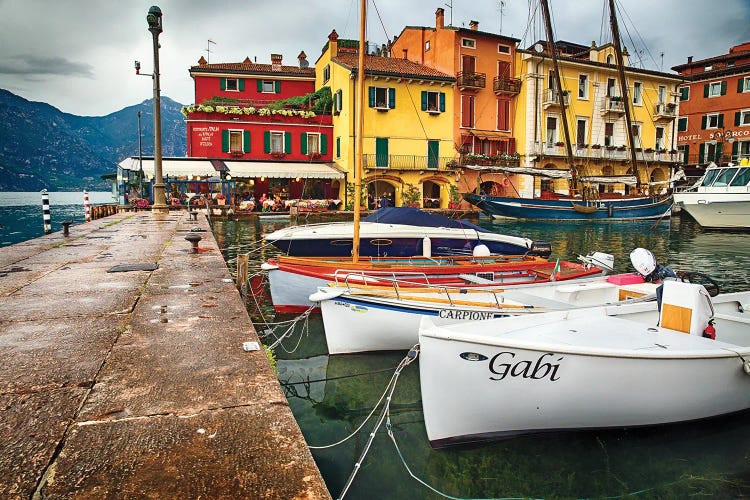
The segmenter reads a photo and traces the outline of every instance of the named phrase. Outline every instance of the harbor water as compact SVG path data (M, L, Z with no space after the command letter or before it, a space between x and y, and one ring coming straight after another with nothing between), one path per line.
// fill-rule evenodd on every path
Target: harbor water
M408 472L448 496L464 498L619 498L634 494L641 498L683 498L689 496L743 497L750 495L750 425L747 413L700 422L657 427L559 433L516 438L479 446L431 450L425 432L420 398L418 365L414 362L401 373L390 407L390 426L381 425L346 498L441 498ZM314 316L299 322L275 350L280 381L310 447L332 445L352 434L372 412L405 352L328 356L320 317ZM677 270L707 273L727 292L745 290L750 282L750 233L704 231L687 214L660 222L618 223L546 223L479 220L482 226L498 232L528 236L533 239L551 241L554 259L572 260L593 250L613 253L617 272L633 272L628 255L636 246L651 249L659 262ZM293 318L274 315L259 269L260 263L278 252L259 243L262 235L290 224L288 217L243 221L214 221L214 233L232 270L238 253L250 252L251 288L246 302L257 329L268 345L291 327L273 324ZM379 415L378 410L354 437L339 445L311 450L334 498L341 493L365 448Z

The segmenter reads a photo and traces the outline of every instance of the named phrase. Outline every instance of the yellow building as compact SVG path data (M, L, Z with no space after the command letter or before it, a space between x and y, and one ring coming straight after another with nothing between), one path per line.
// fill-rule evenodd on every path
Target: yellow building
M517 66L522 83L518 98L519 108L513 130L524 167L546 169L569 170L566 142L570 142L576 171L582 176L637 175L641 185L668 180L671 168L678 162L675 121L678 114L678 86L682 80L676 75L631 67L624 53L625 70L637 162L637 169L633 168L626 130L625 107L621 94L614 47L610 44L585 46L564 42L556 43L569 136L569 141L565 138L561 101L555 83L552 61L546 42L541 42L526 50L517 49ZM569 194L571 190L567 180L518 175L514 180L522 197ZM605 196L626 193L626 184L591 183L590 188ZM657 192L667 184L656 184L651 189Z
M376 199L386 194L396 206L415 205L426 207L448 207L457 167L453 139L453 90L455 78L439 71L405 59L366 55L365 60L365 89L363 147L364 158L362 186ZM316 64L316 89L329 85L333 98L333 159L346 174L347 187L341 186L340 196L348 206L352 205L355 162L356 83L358 76L358 41L339 40L335 29L329 36L329 40Z

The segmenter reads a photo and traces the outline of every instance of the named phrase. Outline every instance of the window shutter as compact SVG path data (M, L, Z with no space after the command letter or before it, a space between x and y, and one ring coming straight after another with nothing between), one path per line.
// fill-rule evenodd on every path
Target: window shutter
M738 82L737 91L738 93L742 93L744 89L744 78L740 77L742 78L739 78L737 84Z
M680 100L683 101L688 100L689 91L689 87L683 87L681 88L680 89Z
M707 117L705 114L701 119L701 129L704 130L706 129L707 121Z
M220 90L226 90L226 78L220 78Z
M732 153L731 151L732 158L730 158L730 161L735 161L738 159L739 149L739 141L735 140L732 144Z
M723 128L724 124L723 123L723 113L722 113L718 115L718 128Z
M722 81L721 84L721 95L726 95L727 91L727 83L726 81Z
M239 91L244 91L245 89L245 84L244 79L238 79L238 85Z
M685 145L684 150L684 154L683 161L684 163L688 163L689 161L689 146L687 145Z
M320 137L320 153L323 155L327 154L327 135L325 134L321 134Z
M389 109L395 109L395 88L388 88L388 105Z
M445 94L444 92L440 92L439 95L439 111L441 112L445 112Z
M263 81L259 79L258 81L257 79L257 92L262 92L263 88Z
M336 93L337 99L338 99L337 103L337 107L336 110L340 112L343 108L342 90L340 88Z
M736 126L740 126L741 120L741 111L740 113L739 111L735 113L735 117L734 124Z
M245 153L250 152L250 131L244 131L243 134L243 149Z
M304 155L308 153L307 146L307 133L303 132L302 134L301 132L301 153Z
M709 95L709 84L705 84L704 87L704 98L707 98Z
M718 164L720 163L722 155L723 144L724 143L720 142L716 144L715 157L714 161Z
M341 141L340 137L337 137L336 140L336 157L339 158L340 158L341 154Z
M264 134L264 152L266 153L270 153L271 149L271 135L270 131L265 131Z
M373 107L375 107L375 87L370 86L369 88L368 86L368 106L372 108Z
M428 110L427 109L427 95L428 97L427 91L422 91L421 94L421 109L424 111Z
M680 117L678 120L678 129L677 127L678 132L682 132L687 131L687 117Z
M704 161L705 145L706 144L701 143L699 146L699 155L697 163L701 163Z
M277 93L277 94L281 92L281 81L278 81L278 80L274 82L275 93Z
M229 152L229 130L222 130L222 151L225 152Z
M284 143L285 149L285 153L289 155L292 151L292 136L291 132L286 132L284 133L285 139L285 145Z

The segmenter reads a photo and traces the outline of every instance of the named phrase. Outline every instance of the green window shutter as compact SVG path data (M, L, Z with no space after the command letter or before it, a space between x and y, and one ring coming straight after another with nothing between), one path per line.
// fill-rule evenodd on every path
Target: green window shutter
M250 131L244 131L243 134L243 149L245 153L250 152Z
M376 167L387 167L389 158L388 157L388 138L376 138Z
M285 153L289 155L292 151L292 136L291 132L286 132L284 133L285 137Z
M741 111L740 113L739 111L735 113L735 117L734 124L736 126L740 126L741 120Z
M370 86L369 88L368 86L368 106L372 108L373 107L375 107L375 87Z
M439 165L439 141L435 140L428 140L427 149L428 158L427 161L427 168L437 169Z
M238 85L239 91L244 91L245 89L245 84L244 79L239 79L238 81Z
M701 129L704 130L706 129L707 121L707 116L703 115L701 119Z
M229 152L229 131L227 130L222 130L222 151L225 152Z
M720 113L718 117L718 128L723 128L724 124L723 123L723 113Z
M680 89L680 100L683 101L688 100L689 92L689 87L683 87L681 88Z
M274 82L275 93L280 93L281 91L281 81L278 81L278 80Z
M327 135L325 134L321 134L320 137L320 153L323 155L327 154Z
M709 84L705 84L704 87L704 98L707 98L709 95Z
M737 92L740 93L742 93L744 89L744 78L740 77L738 80Z
M226 90L226 78L220 78L220 90Z
M424 111L428 110L427 109L427 98L428 94L427 91L422 91L421 94L421 109Z
M715 159L714 160L717 164L720 163L722 155L723 144L724 143L720 142L716 145L715 155Z
M704 161L705 145L703 143L699 145L699 155L697 163L701 163Z
M721 95L726 95L727 91L727 83L726 81L722 81L721 84Z
M687 117L680 117L678 121L678 132L682 132L687 131Z
M263 83L261 79L257 80L257 92L262 92L263 88Z
M395 109L395 93L396 89L394 88L388 88L388 105L389 109Z
M439 95L439 111L444 113L446 109L445 98L446 97L444 92L440 92Z
M341 157L341 139L342 138L338 137L336 139L336 157L339 158Z
M689 146L687 145L685 145L684 150L684 154L683 161L684 163L688 163L689 159Z
M266 153L270 153L271 149L271 135L270 131L265 131L264 134L264 152Z
M732 151L731 153L732 157L729 161L735 161L738 159L739 149L739 141L734 140L732 144Z
M308 153L307 146L307 133L303 132L302 134L301 132L301 152L302 154L306 154Z

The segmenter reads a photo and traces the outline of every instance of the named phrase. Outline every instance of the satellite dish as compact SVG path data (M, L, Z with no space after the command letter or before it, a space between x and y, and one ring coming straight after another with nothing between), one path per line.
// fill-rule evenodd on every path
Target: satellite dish
M309 66L309 61L308 61L305 59L301 59L299 63L301 68L308 68Z
M538 53L542 53L544 49L542 44L540 43L536 43L534 46L534 50Z

